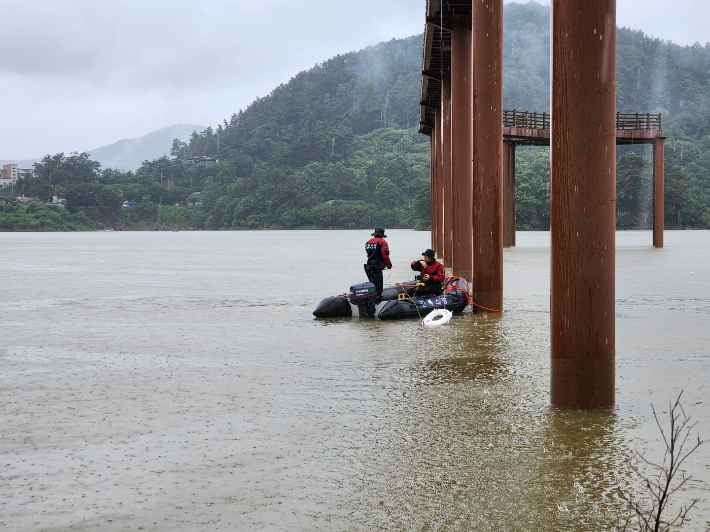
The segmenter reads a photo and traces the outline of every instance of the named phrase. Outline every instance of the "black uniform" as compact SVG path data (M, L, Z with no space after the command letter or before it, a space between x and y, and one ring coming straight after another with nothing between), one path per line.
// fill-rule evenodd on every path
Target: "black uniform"
M385 267L389 268L393 267L389 256L389 247L385 239L384 229L377 228L372 235L373 237L365 244L365 248L367 255L367 263L363 266L368 277L369 281L375 285L377 292L381 292L383 288L383 280L382 271Z

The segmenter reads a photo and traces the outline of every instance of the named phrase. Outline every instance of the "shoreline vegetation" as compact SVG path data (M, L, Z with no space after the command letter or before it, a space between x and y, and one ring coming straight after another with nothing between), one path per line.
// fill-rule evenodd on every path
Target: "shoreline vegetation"
M135 172L104 168L87 153L45 155L30 174L0 191L0 231L152 230L359 229L378 226L422 230L430 229L430 139L419 132L422 35L388 41L357 52L339 55L302 72L216 126L192 135L187 143L174 139L169 156L145 162ZM624 113L662 113L665 141L665 228L670 229L710 229L710 44L681 47L627 28L619 28L617 39L617 111ZM549 7L534 3L506 5L504 24L504 109L549 112ZM652 149L648 145L617 147L617 229L651 229L652 220ZM550 148L519 146L516 150L516 230L549 230Z
M156 215L146 215L130 211L117 213L96 212L92 209L81 210L71 214L66 208L38 203L24 204L15 199L0 197L0 232L50 232L107 231L204 231L205 212L197 207L163 206L160 221ZM358 224L347 227L310 225L296 226L273 225L265 227L247 228L218 228L209 230L331 230L366 230L377 224ZM664 230L701 230L707 228L701 227L675 226L667 222ZM629 227L617 223L617 231L651 230L651 227ZM549 227L544 229L526 229L548 231ZM400 229L413 229L405 227L396 227Z

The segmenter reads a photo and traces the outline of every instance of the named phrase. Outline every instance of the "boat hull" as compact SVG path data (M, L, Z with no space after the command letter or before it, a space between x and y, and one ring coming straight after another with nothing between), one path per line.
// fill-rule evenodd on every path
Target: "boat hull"
M352 317L352 307L347 296L342 295L340 296L332 296L322 300L313 312L314 316L321 318L348 317Z
M459 313L463 311L468 303L465 295L457 291L435 296L424 296L392 301L387 302L378 313L378 317L383 320L407 319L412 318L423 318L435 309L444 309L449 310L454 313Z
M416 296L417 281L409 281L390 287L384 288L381 294L381 302L378 302L376 313L371 310L367 317L376 316L383 320L423 318L435 309L446 309L456 313L462 312L468 304L469 300L466 281L457 277L447 277L443 285L443 293L439 295L430 295ZM349 296L344 294L323 299L313 312L314 317L323 318L350 317L354 315L365 317L362 311L363 306L361 301L359 306L350 300Z

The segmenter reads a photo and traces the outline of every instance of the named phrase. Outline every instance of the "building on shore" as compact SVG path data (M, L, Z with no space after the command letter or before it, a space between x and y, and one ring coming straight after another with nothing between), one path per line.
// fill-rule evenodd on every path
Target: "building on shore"
M32 169L22 169L18 168L17 164L4 164L0 173L0 189L11 186L17 182L18 178L27 176L32 174Z

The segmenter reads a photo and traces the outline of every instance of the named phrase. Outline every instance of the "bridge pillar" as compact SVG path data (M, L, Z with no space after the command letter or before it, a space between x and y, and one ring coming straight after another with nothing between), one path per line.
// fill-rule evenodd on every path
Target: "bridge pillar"
M515 143L503 141L503 179L504 185L503 226L504 228L503 241L503 247L515 247L516 215L515 190Z
M452 254L447 254L454 275L463 277L470 283L473 275L472 226L472 101L473 94L472 83L472 22L470 16L456 16L453 21L451 36L451 104L454 111L451 118L452 138L452 157L453 187L452 191L453 231Z
M429 137L430 143L430 227L430 233L431 247L433 247L433 243L435 239L436 227L436 196L435 198L436 190L436 146L435 131L433 131Z
M654 140L653 147L653 247L663 248L664 243L664 145L664 137L659 137Z
M553 405L577 408L607 407L615 404L615 172L616 132L615 127L616 0L552 0L552 78L551 91L552 119L551 142L552 157L551 178L551 401Z
M486 311L480 307L501 311L503 307L503 179L502 162L503 126L502 89L503 37L503 0L475 0L472 5L473 31L473 63L474 67L473 84L473 276L471 288L475 311Z
M435 112L434 125L431 137L431 218L432 222L431 227L431 246L437 253L439 257L443 257L443 187L441 157L441 113L439 108Z
M453 202L452 183L452 146L451 107L451 73L444 73L441 91L441 134L443 198L443 247L441 251L445 266L451 269L453 254L453 211L452 206Z

